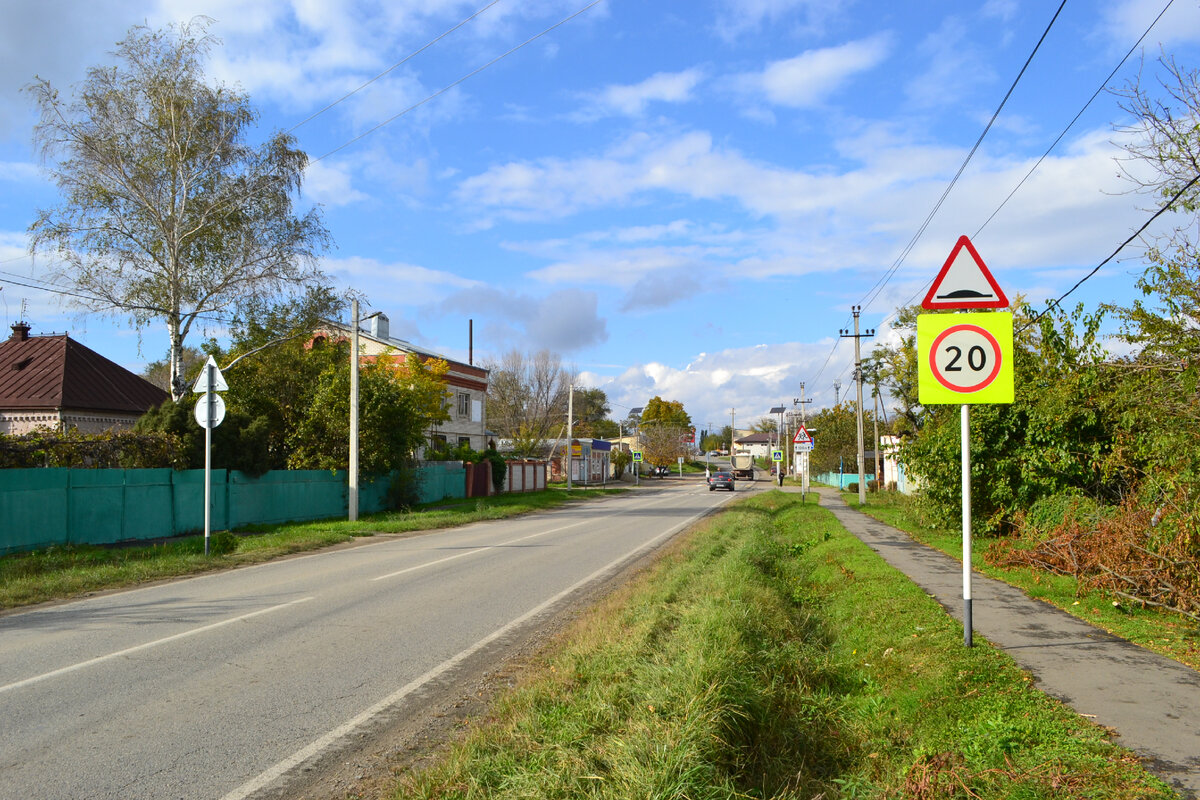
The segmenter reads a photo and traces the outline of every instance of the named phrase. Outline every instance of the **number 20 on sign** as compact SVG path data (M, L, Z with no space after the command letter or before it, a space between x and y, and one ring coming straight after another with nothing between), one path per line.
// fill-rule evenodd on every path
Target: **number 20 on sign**
M1013 361L1013 318L1010 312L976 312L967 314L927 314L918 316L918 380L919 400L923 405L946 404L987 404L1012 403L1014 398Z

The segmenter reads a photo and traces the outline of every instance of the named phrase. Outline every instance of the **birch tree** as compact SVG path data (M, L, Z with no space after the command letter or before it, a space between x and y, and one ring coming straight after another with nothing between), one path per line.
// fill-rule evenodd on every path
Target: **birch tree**
M199 17L191 23L155 31L136 25L117 46L114 65L93 67L69 99L41 77L27 87L40 113L33 140L63 199L58 207L39 211L31 227L31 251L52 254L54 279L71 287L74 302L90 310L128 315L137 328L162 320L167 328L172 395L178 399L186 390L182 373L183 344L198 318L229 313L248 301L266 299L324 281L315 259L331 242L317 208L298 215L294 207L308 158L290 135L277 131L256 147L248 142L259 116L244 93L205 80L204 62L217 40L207 34L209 20Z

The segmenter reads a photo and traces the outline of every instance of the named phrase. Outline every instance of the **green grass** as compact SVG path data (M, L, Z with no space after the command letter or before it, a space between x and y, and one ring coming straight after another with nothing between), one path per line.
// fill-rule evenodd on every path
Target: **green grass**
M1195 669L1200 669L1200 627L1178 615L1149 607L1145 608L1101 593L1082 589L1074 578L1023 567L1005 568L987 561L987 550L996 538L972 538L972 567L979 572L1018 587L1032 597L1049 603L1113 634L1177 660ZM903 494L887 492L867 495L867 505L859 510L908 534L918 541L942 551L962 561L962 530L931 528L924 524L916 512L912 500ZM850 507L859 508L857 494L842 494Z
M155 545L111 547L79 545L0 557L0 608L11 608L163 579L240 566L342 543L357 537L378 534L402 534L457 526L485 520L505 518L617 493L623 489L594 490L568 493L564 490L549 489L542 492L500 495L488 498L443 501L413 512L385 512L361 517L359 521L333 520L265 526L251 526L239 536L216 532L210 540L210 556L204 556L203 536L194 536Z
M646 574L581 619L525 683L499 700L488 718L468 725L461 740L433 767L400 775L394 798L902 798L1170 798L1176 795L1142 769L1130 755L1107 741L1104 731L1037 691L1009 657L986 647L962 648L961 629L935 602L839 526L829 512L790 494L771 492L748 498L698 527Z

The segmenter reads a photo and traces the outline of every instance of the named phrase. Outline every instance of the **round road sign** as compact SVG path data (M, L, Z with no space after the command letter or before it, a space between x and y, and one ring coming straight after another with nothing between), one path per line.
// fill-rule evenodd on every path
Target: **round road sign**
M205 392L200 398L195 407L194 414L196 421L203 428L208 428L208 401L210 394ZM213 394L213 419L212 428L220 425L224 418L226 410L225 404L220 394Z
M935 338L929 354L930 365L934 378L943 386L952 391L964 393L973 393L987 388L999 374L1003 359L1003 353L995 337L985 328L969 323L962 323L948 328Z
M1011 403L1014 399L1013 342L1012 314L1008 312L977 312L966 314L924 314L917 317L918 373L918 398L923 405L946 404Z

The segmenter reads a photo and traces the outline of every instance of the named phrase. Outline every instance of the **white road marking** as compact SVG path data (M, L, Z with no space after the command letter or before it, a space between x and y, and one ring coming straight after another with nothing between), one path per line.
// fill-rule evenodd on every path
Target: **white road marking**
M8 684L0 687L0 693L14 690L107 661L219 628L231 624L282 609L314 599L313 597L306 597L283 604L260 610L183 632L161 639L145 643L119 651Z
M298 766L318 756L379 714L398 704L410 694L458 665L491 643L501 638L579 589L598 579L639 554L650 549L700 518L705 512L700 512L672 526L659 535L628 552L483 638L415 679L359 714L227 794L221 800L245 800L254 793L270 785Z
M437 565L497 548L509 546L524 541L556 533L593 522L595 519L588 519L579 522L524 536L504 542L484 546L468 551L372 578L372 582L395 577ZM634 513L637 509L626 509L607 515L614 516L630 513ZM651 502L646 504L648 506L657 504L669 498L657 498Z

